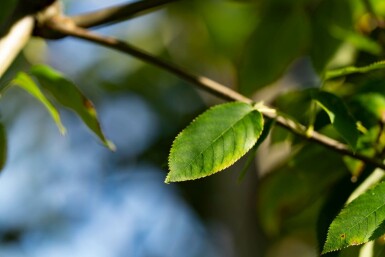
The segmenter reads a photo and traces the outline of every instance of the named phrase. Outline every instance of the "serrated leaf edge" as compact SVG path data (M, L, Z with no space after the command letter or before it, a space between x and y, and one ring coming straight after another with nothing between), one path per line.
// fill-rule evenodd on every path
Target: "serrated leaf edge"
M239 158L227 163L229 164L220 169L216 171L206 175L199 177L191 179L179 180L171 181L170 178L170 169L169 171L164 182L168 184L171 182L178 182L194 180L200 179L217 173L229 167L241 158ZM184 134L186 129L192 125L197 120L202 116L206 114L209 111L214 109L219 106L217 105L211 107L204 112L199 115L190 122L188 126L187 126L180 132L178 134L173 141L169 156L171 156L175 151L174 147L175 145L176 140L183 134ZM255 109L251 109L250 112L249 112L233 124L237 124L240 121L245 117L253 112L257 112L261 117L262 124L261 124L263 129L264 122L263 116L259 111ZM223 136L230 128L228 128L219 136L213 140L214 142ZM233 102L229 103L221 104L221 106L233 104L238 102ZM253 145L246 149L245 154L251 149L254 145ZM263 130L262 128L258 135L257 139L259 138L262 133ZM170 168L171 161L170 157L168 160L168 165ZM206 149L200 153L201 154L206 151ZM241 103L243 102L239 102L237 103ZM232 125L231 128L233 127Z
M325 243L321 254L324 254L341 250L347 248L351 246L361 245L374 240L369 240L365 242L354 244L350 244L346 246L339 248L334 249L325 251L325 246L329 239L330 231L335 225L334 226L334 222L348 206L354 203L358 198L364 194L366 194L373 190L376 187L381 184L384 184L385 182L382 182L375 185L371 188L356 198L351 202L348 205L347 203L333 221L330 226L328 230L328 231ZM379 207L368 215L364 217L366 219L371 215L380 209L384 207L385 207L385 203ZM353 226L346 230L350 230L356 226L357 224L356 224ZM378 227L379 226L375 227L378 228Z

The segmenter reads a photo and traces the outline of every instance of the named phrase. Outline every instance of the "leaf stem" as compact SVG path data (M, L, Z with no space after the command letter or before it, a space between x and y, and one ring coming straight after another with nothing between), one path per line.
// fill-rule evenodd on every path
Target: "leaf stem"
M72 36L81 39L110 48L135 57L145 62L149 63L169 72L191 83L200 88L226 100L245 102L243 103L254 104L253 100L221 84L206 77L192 74L183 68L174 64L158 58L144 51L113 37L103 36L94 33L70 23L62 20L69 18L61 17L57 17L46 24L46 28L58 33L68 36ZM308 134L305 126L289 118L279 114L271 108L261 108L260 111L266 118L274 119L278 125L309 141L317 143L340 154L349 156L385 170L385 165L379 160L357 153L352 152L348 146L333 139L314 131Z
M356 73L366 73L375 70L381 69L385 69L385 61L379 61L366 66L359 67L351 66L346 67L338 69L328 71L325 73L324 80L328 80L348 75Z

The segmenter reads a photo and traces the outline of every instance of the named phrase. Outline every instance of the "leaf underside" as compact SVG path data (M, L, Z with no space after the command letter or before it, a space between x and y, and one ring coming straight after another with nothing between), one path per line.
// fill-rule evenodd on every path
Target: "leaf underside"
M173 144L169 158L169 165L170 171L166 179L165 183L191 180L201 178L213 174L230 166L245 154L254 146L262 131L263 127L263 116L250 105L239 102L234 102L215 106L204 113L197 118L184 130L178 135Z
M45 90L51 93L51 94L59 103L75 112L82 120L98 137L106 146L112 150L116 149L113 143L107 140L100 126L95 108L94 109L93 103L82 94L75 84L65 78L58 72L47 66L40 65L32 67L31 72L37 79Z
M322 253L325 253L338 250L350 246L362 244L379 237L385 233L385 228L384 224L385 218L385 183L383 182L358 197L344 208L332 223L329 228L327 238Z
M23 72L19 72L12 82L13 85L16 85L26 91L43 104L47 110L50 114L52 118L55 122L61 134L65 135L66 131L66 130L61 121L60 115L56 108L53 105L46 97L41 91L39 87L31 77L27 74Z

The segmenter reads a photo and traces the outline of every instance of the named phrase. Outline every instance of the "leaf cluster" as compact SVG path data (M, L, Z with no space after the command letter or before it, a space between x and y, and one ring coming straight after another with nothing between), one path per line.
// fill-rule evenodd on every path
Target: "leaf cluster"
M277 240L310 228L318 231L319 249L323 254L338 251L335 255L343 256L346 247L360 245L379 238L385 233L384 183L381 175L376 181L370 180L378 167L382 167L385 156L385 97L383 69L385 11L380 1L342 0L291 0L225 1L181 1L167 9L169 42L164 52L168 58L202 72L213 73L218 66L220 79L232 81L240 93L202 76L196 76L180 67L162 60L114 38L99 36L73 23L69 28L53 22L43 27L103 45L146 61L212 93L234 101L213 106L194 119L175 139L168 158L169 170L165 183L199 179L219 172L231 166L250 151L251 161L263 140L272 147L289 142L291 151L281 163L276 163L261 180L257 198L258 219L267 236ZM115 149L101 129L95 108L90 100L63 74L45 65L35 65L27 71L21 71L2 89L2 93L16 86L26 91L39 101L49 112L61 133L66 133L57 106L62 106L75 112L87 127L110 149ZM0 165L4 165L6 157L6 131L0 123ZM6 1L0 13L0 23L4 24L15 7L16 1ZM276 91L272 100L264 98L267 90ZM291 87L278 86L291 79L295 85ZM269 106L262 101L254 102L253 95L268 101ZM194 54L186 54L185 48Z

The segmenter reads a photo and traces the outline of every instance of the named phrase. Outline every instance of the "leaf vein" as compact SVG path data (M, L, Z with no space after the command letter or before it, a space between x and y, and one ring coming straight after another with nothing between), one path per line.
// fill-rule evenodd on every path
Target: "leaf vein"
M205 152L213 145L219 140L221 139L223 140L223 144L222 163L224 162L225 154L224 155L225 149L224 150L225 140L225 136L228 132L232 131L233 136L234 138L234 127L238 125L240 121L241 122L242 122L244 118L250 115L255 111L253 110L251 110L244 115L242 116L226 129L215 138L209 146L204 149L194 158L188 163L185 165L191 167L194 165L192 164L197 162L195 161L202 155L203 157L204 152ZM236 154L235 153L236 144L236 140L234 140L233 144L233 148L232 155ZM201 169L202 171L202 166Z

